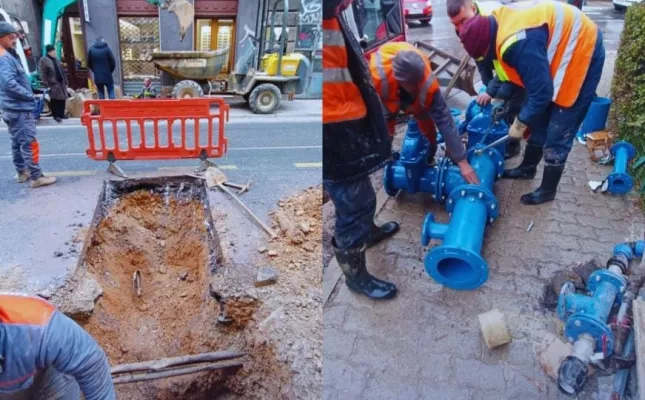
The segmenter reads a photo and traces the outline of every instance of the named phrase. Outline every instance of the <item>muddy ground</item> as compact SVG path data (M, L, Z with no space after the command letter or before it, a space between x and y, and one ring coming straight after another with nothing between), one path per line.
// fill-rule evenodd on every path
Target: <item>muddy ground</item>
M102 289L102 293L90 318L79 321L97 340L106 352L111 365L229 349L248 352L243 368L225 373L214 372L118 386L118 398L137 399L317 399L321 390L322 350L322 272L319 265L322 256L321 187L316 187L282 201L272 216L279 238L268 243L259 243L251 265L233 265L226 256L227 248L235 243L221 244L222 256L216 272L212 275L209 266L206 216L202 201L165 200L145 190L126 194L90 232L92 239L88 244L83 263ZM257 271L262 267L274 268L278 282L267 286L255 287ZM223 210L211 210L217 231L232 223ZM142 275L141 297L133 284L133 275L137 270ZM216 322L222 309L233 322L226 324ZM86 273L79 268L77 275Z

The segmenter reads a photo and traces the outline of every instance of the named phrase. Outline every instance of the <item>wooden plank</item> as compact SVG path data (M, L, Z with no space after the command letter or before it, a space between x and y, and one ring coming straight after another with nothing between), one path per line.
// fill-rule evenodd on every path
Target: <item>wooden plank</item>
M645 302L637 298L633 303L634 330L635 336L636 356L638 383L638 388L645 388L645 356L640 356L645 354ZM640 389L640 400L645 400L645 389Z

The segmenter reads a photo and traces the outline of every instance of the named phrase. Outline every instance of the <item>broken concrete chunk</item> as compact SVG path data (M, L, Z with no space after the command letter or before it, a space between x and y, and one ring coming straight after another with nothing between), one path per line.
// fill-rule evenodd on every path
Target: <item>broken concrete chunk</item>
M479 320L484 340L490 350L491 349L506 344L512 341L512 337L504 315L501 311L497 309L477 315Z
M260 287L271 285L276 283L278 278L278 271L271 267L263 267L258 270L255 286Z
M301 223L299 226L302 232L304 232L306 234L310 232L311 230L311 228L309 224L307 223Z
M159 272L159 273L163 274L167 273L167 268L164 264L160 265L158 270Z
M277 251L272 250L268 252L269 257L270 256L273 257L279 256L278 255Z
M561 363L564 359L572 353L572 347L570 344L566 344L557 337L551 333L548 333L543 340L542 343L536 346L536 354L538 361L546 374L550 377L555 380L557 379L558 370Z
M181 273L180 274L179 276L180 280L184 281L186 280L188 276L188 272L185 271Z
M63 253L59 251L55 251L57 252L54 252L54 256L58 258L63 256Z
M260 247L259 249L258 247L258 251L261 255L262 254L268 251L269 250L265 247Z
M68 282L53 294L51 302L56 305L61 312L73 319L84 320L90 317L94 310L96 300L103 294L103 290L97 281L84 271Z
M277 221L280 228L287 236L293 244L301 244L304 240L303 234L300 230L296 229L295 225L287 215L283 211L279 211L275 213L276 222Z

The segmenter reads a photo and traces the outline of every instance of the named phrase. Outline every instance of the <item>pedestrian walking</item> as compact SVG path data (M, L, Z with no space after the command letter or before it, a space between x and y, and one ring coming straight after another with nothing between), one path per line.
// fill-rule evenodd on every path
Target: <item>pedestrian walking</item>
M527 98L509 131L510 141L520 142L528 127L531 131L521 164L517 168L506 170L503 177L510 179L534 179L538 166L544 155L545 164L541 186L536 190L521 197L521 202L526 205L535 205L554 200L559 182L574 141L576 132L581 124L594 97L601 77L605 56L602 33L596 24L577 8L562 2L520 2L498 8L488 17L478 15L468 20L460 30L460 38L467 52L474 58L495 59L508 80L527 89Z
M50 44L46 46L46 55L41 58L39 62L39 68L41 79L45 86L49 89L50 103L50 108L54 119L60 123L63 119L67 119L65 113L68 81L63 69L62 64L56 57L56 51L54 46Z
M113 54L107 43L103 37L99 37L89 50L87 63L88 69L92 72L94 84L96 85L98 92L99 99L105 99L105 90L107 90L109 99L114 99L115 97L113 76L112 75L116 67L115 59Z
M395 285L372 276L367 270L365 253L368 248L395 234L400 229L397 222L389 222L381 226L375 225L376 197L369 175L382 167L392 154L387 125L380 100L370 80L370 74L359 43L340 13L351 5L351 0L326 0L323 4L323 57L325 61L323 73L323 184L336 209L336 223L332 243L337 261L345 277L345 282L350 290L373 299L390 299L396 295L397 289Z
M2 118L6 124L11 137L13 162L17 172L16 180L21 183L31 180L30 187L35 188L50 185L56 182L56 177L45 177L39 165L39 144L36 138L36 122L33 113L37 103L28 78L15 51L18 33L10 22L0 22L0 107L2 111Z
M0 399L59 400L77 400L81 398L81 392L86 400L112 400L116 398L108 361L105 353L91 336L75 322L60 312L50 303L39 297L16 294L0 294L0 351L2 372L0 376Z

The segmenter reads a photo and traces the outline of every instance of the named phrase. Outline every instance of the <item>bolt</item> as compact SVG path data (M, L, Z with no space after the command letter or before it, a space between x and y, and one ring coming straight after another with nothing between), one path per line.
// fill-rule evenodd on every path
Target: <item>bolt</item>
M574 324L576 327L580 327L581 326L581 322L579 320L575 320L574 323Z
M452 201L454 200L450 199L448 200L448 204L452 204Z
M444 200L445 200L446 197L444 196L443 195L441 199Z
M626 288L624 287L626 286L621 286L620 288L620 292L623 293L624 293Z
M465 197L466 193L465 189L464 191L463 189L460 193L461 197Z
M574 342L574 338L572 337L568 337L568 341L570 342Z
M600 283L601 279L600 275L597 275L595 279L598 283L599 281Z
M478 195L479 199L482 199L483 198L483 194L481 191Z
M491 217L489 220L489 222L491 225L494 221L494 218Z
M497 174L497 178L501 178L502 174Z
M501 166L503 165L503 162L499 161L501 162L498 162L498 165Z
M492 151L490 151L489 150L488 155L492 157L493 155Z
M492 209L490 210L494 210L495 208L495 204L491 204L490 208Z
M476 200L472 197L470 197L469 200L469 202L473 202Z

